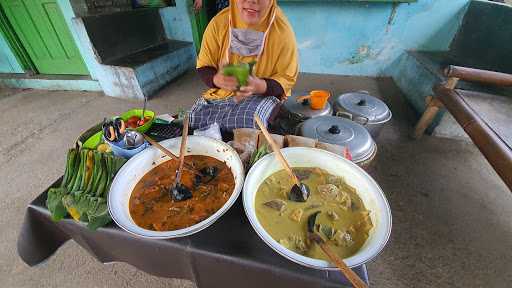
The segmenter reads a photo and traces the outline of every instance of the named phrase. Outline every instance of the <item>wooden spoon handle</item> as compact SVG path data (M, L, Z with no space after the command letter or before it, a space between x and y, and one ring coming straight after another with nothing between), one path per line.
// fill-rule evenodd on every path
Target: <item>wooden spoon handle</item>
M158 149L172 159L178 160L179 162L179 157L175 155L167 149L154 140L148 136L144 134L143 135L144 137L150 144ZM200 173L193 168L193 167L186 163L184 163L184 167L188 170L197 175L201 176L201 173Z
M179 160L179 157L175 155L167 149L161 145L156 141L151 138L145 134L143 134L144 138L153 146L157 148L162 152L171 158L177 160Z
M188 137L189 123L189 117L188 113L186 113L183 125L183 130L181 139L180 152L179 160L179 164L175 181L175 185L179 183L180 183L183 168L185 155L186 151L186 145Z
M257 114L255 114L254 117L259 127L263 133L268 143L269 143L276 155L278 160L279 160L292 179L296 185L300 185L300 182L293 172L288 163L282 154L279 147L277 145L266 128Z
M354 287L359 288L366 288L368 287L364 281L351 269L345 264L345 262L334 253L332 251L325 243L318 243L324 252L336 265L341 271L347 279L351 282Z

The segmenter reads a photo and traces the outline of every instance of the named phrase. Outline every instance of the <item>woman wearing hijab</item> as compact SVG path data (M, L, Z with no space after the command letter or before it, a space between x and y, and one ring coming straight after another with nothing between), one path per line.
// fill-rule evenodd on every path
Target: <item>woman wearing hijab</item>
M275 0L230 0L230 6L219 13L209 24L204 34L201 48L197 61L197 70L202 80L209 88L192 108L190 116L191 127L195 129L207 127L214 123L218 123L223 131L230 131L237 128L252 128L256 127L254 120L255 112L263 121L266 126L273 111L278 109L277 104L291 94L291 90L296 81L298 70L296 41L291 26L281 10L277 5ZM249 78L246 86L238 87L238 83L235 77L222 75L222 67L228 64L246 63L256 61L252 74Z

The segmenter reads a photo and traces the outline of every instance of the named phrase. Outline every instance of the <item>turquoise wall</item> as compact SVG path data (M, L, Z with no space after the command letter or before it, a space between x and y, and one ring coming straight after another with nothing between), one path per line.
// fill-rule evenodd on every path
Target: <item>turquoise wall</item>
M392 63L396 61L407 49L424 50L446 50L459 25L469 0L419 0L415 3L394 5L390 3L338 2L280 2L282 8L293 26L297 39L300 57L300 68L302 72L368 76L389 76ZM163 22L169 38L188 41L193 41L189 15L189 0L176 0L176 7L168 7L160 10ZM0 37L0 72L22 72L15 59ZM78 44L79 48L93 79L98 79L100 73L91 50ZM80 37L70 22L74 14L68 0L58 0L64 15L77 44Z
M166 7L160 9L160 13L165 30L168 38L170 39L193 42L193 39L190 15L191 11L190 6L192 2L189 0L176 0L176 7Z
M321 1L321 4L314 0L303 2L278 2L292 25L296 35L299 49L301 72L369 76L391 75L385 69L408 49L421 50L447 50L448 46L459 26L469 0L419 0L415 3L395 5L391 3L327 2ZM193 41L189 13L190 0L176 0L176 7L168 7L160 10L163 22L169 38L187 41Z
M280 6L286 14L294 29L297 39L300 57L300 68L301 72L370 76L389 76L384 70L400 56L407 49L422 50L446 50L459 25L469 0L419 0L415 3L395 5L391 3L324 2L320 5L316 2L280 2Z
M18 62L10 48L7 43L7 42L2 33L0 33L0 73L24 73L24 72L21 66Z

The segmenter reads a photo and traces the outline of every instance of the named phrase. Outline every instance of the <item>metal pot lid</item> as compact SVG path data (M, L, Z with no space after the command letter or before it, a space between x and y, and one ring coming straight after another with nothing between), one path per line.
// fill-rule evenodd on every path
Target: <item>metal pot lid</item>
M352 114L353 116L367 118L369 123L374 124L387 122L391 119L392 115L391 111L385 103L379 99L375 97L370 95L365 91L360 91L358 92L353 92L340 95L336 100L336 105L337 110L343 109Z
M308 92L298 93L294 93L285 101L284 105L287 110L292 113L297 114L305 118L313 118L319 116L332 115L333 109L331 104L328 101L323 109L319 110L314 110L310 108L309 104L309 100L306 100L300 103L295 100L298 96L308 95Z
M354 162L360 162L369 158L376 148L376 144L367 130L361 125L346 119L334 116L322 116L306 120L301 127L302 136L317 139L322 142L348 147L350 153Z

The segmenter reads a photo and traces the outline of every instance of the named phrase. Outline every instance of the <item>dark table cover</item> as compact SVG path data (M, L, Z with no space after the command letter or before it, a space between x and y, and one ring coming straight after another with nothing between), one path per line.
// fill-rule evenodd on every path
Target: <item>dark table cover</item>
M253 230L244 213L240 197L232 208L217 221L206 229L191 236L167 240L157 240L140 238L127 233L114 224L92 231L71 219L66 219L56 223L52 221L45 204L47 192L45 191L34 200L28 207L18 240L18 253L24 262L31 266L37 265L49 257L68 240L72 239L102 263L115 262L126 262L139 269L156 276L174 278L183 278L191 280L199 287L329 287L351 286L339 271L321 271L301 266L286 259L275 252L265 244ZM363 265L353 269L368 284L367 268Z

